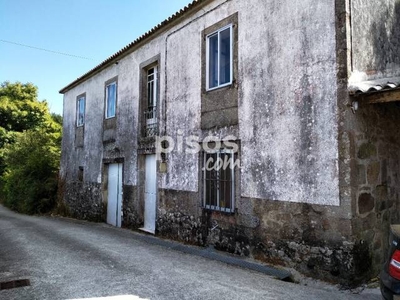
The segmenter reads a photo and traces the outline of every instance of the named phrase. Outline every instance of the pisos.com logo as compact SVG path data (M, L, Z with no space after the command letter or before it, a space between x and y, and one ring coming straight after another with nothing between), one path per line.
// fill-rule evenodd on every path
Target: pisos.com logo
M156 137L156 149L157 159L163 160L165 156L174 152L181 153L195 154L202 153L202 169L208 171L216 170L215 171L238 168L242 167L238 155L239 145L235 136L231 135L226 136L222 139L216 136L209 135L201 139L199 136L193 135L184 136L182 131L178 129L176 137L165 135Z

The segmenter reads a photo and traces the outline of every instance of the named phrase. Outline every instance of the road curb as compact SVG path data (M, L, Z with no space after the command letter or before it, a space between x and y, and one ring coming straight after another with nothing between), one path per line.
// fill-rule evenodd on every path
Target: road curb
M122 229L123 231L132 233L134 239L147 243L164 247L180 252L205 258L225 263L230 265L237 266L259 272L283 281L289 282L293 282L292 274L288 271L268 266L242 258L238 256L234 256L228 253L220 252L211 247L207 248L204 248L187 245L174 241L162 239L152 235L124 228L114 227L104 223L98 223L59 216L51 216L51 218L56 218L80 224L95 224L120 231Z
M272 267L263 265L259 263L249 261L245 259L239 257L235 257L228 254L224 254L218 252L212 248L196 248L192 246L189 246L175 242L161 239L156 237L135 232L135 239L148 243L164 247L181 252L225 263L230 265L237 266L259 272L283 281L292 281L292 274L286 270L282 270Z

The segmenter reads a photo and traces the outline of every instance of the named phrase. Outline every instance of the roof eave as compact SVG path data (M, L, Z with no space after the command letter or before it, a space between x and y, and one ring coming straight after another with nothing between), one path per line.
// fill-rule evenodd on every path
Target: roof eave
M357 96L367 94L383 92L396 90L400 88L400 77L393 77L389 78L382 78L374 80L367 81L355 82L349 84L348 91L351 96Z

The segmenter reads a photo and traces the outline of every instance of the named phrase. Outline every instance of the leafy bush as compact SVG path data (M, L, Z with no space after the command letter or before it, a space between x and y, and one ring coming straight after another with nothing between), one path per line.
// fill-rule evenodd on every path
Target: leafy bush
M4 175L2 176L4 184L5 205L16 211L30 214L47 212L53 208L56 202L58 171L60 155L59 137L55 134L46 132L43 128L38 130L29 130L19 134L13 144L8 144L4 150L4 158L6 167Z
M54 207L57 195L57 183L60 154L62 117L56 114L51 114L46 101L38 101L37 96L37 87L30 83L24 84L18 82L14 83L4 82L0 86L0 201L10 208L20 212L31 214L47 212Z

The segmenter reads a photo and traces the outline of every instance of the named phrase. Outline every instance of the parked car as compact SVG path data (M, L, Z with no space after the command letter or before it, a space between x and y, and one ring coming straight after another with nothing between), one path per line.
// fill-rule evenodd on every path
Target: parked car
M390 234L390 240L389 255L387 260L380 275L380 280L381 292L384 299L389 300L393 300L400 299L400 225L391 225Z

